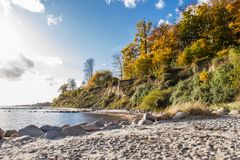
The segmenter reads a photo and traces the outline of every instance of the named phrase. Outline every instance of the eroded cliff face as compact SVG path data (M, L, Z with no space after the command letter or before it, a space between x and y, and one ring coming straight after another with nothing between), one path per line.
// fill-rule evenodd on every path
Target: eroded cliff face
M69 107L84 108L103 109L101 108L116 109L129 109L134 107L134 105L131 101L130 99L138 85L133 79L129 80L125 80L119 81L115 84L109 84L104 86L87 89L78 89L75 91L69 91L65 93L62 93L58 98L53 101L53 106L60 107Z

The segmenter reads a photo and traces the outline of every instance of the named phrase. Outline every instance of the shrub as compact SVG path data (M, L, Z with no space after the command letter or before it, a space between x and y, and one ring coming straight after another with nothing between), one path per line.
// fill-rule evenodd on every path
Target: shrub
M131 99L132 101L133 102L137 104L140 104L142 101L143 97L147 95L152 88L153 87L150 83L146 83L138 87L137 88Z
M199 75L199 80L202 82L207 82L209 77L209 76L208 72L204 70L205 71L202 71Z
M169 106L169 107L164 110L164 112L170 115L174 115L179 111L183 112L188 113L191 115L206 115L210 114L209 110L208 109L204 104L197 102L189 102L187 103L183 103L176 105Z
M229 102L233 99L236 92L237 91L236 88L233 88L232 83L232 77L231 73L234 68L233 67L231 64L224 64L214 72L212 77L210 81L210 91L212 95L212 103L216 103Z
M104 71L97 71L89 81L87 85L87 87L94 87L103 86L107 84L109 81L110 83L113 77L112 74L112 72L107 70L102 70Z
M143 98L143 100L139 108L143 110L149 110L153 111L160 110L165 108L170 104L170 100L169 99L171 95L172 91L172 88L168 88L170 89L164 90L156 89L149 92L149 94Z

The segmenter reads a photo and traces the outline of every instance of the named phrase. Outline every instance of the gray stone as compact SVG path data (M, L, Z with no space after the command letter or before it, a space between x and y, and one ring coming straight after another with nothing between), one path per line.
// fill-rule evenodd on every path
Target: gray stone
M177 120L185 118L188 116L188 113L182 112L177 112L172 118L173 120Z
M3 137L4 132L0 127L0 139L4 138Z
M26 127L22 129L21 129L18 131L21 136L28 135L34 137L39 137L45 133L41 130L41 129L36 126L32 125L30 125Z
M239 111L237 110L231 110L229 114L230 115L238 115L239 113Z
M141 119L138 123L138 126L145 125L149 125L153 124L153 121L147 120L142 119L142 121Z
M139 121L141 120L137 119L134 119L131 123L130 127L136 127L137 126Z
M47 125L45 125L39 128L45 133L48 132L51 128L53 126Z
M48 132L44 134L43 138L50 139L54 139L58 138L62 136L62 134L61 130L52 130L48 131Z
M18 134L19 133L15 130L8 130L4 132L4 137L10 137L14 134Z
M156 118L154 116L149 113L144 113L143 116L142 120L148 120L154 122L156 121Z
M93 124L94 124L98 127L104 127L104 122L99 120L92 123Z
M100 130L100 128L94 124L86 124L88 125L84 125L82 126L85 131L88 132L92 132Z
M86 132L82 127L81 125L74 125L76 126L65 127L62 131L62 135L65 136L79 136L85 134Z

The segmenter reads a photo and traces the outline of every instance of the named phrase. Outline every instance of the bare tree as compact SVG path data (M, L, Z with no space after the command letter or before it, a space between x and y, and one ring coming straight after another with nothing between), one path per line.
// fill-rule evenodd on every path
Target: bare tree
M123 62L122 55L118 53L119 54L115 54L111 57L113 58L113 64L115 69L115 73L116 71L120 79L123 79Z
M83 70L85 74L85 80L88 81L89 81L92 76L93 76L94 66L95 65L94 62L95 60L92 58L88 59L87 59L84 64L84 70Z
M63 93L67 91L68 89L68 84L65 84L61 85L58 91L59 92Z
M78 87L77 86L75 79L71 78L68 80L68 85L69 89L73 91L74 90Z

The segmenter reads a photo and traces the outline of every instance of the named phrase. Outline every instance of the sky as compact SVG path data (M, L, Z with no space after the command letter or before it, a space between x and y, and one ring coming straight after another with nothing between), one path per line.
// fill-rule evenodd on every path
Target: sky
M0 0L0 105L30 104L49 101L58 96L58 88L70 78L75 78L79 86L83 79L83 64L86 59L91 58L95 58L95 70L113 69L112 63L112 55L120 52L122 48L132 41L136 31L135 25L140 19L151 20L155 26L164 23L175 24L179 19L182 8L191 2L197 3L206 2L208 0L110 0Z

